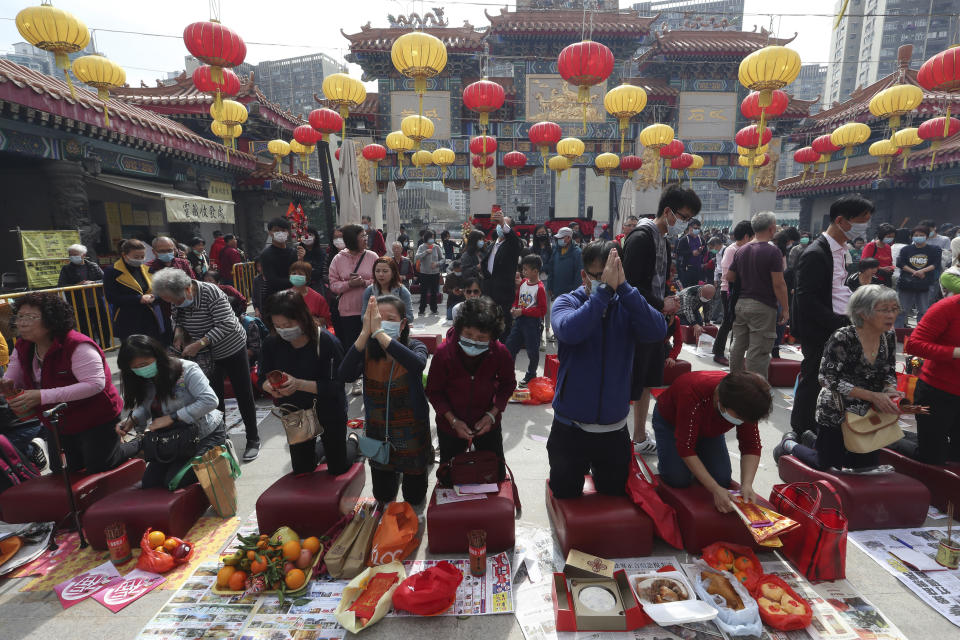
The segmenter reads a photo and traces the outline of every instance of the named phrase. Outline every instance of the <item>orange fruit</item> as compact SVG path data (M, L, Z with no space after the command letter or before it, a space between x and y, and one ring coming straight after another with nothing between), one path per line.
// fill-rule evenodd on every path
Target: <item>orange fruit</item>
M306 581L306 576L303 570L294 568L290 570L285 577L285 582L288 589L295 590L303 586Z
M254 561L256 557L256 552L253 550L248 550L247 553L247 559L251 561Z
M162 545L159 546L156 546L154 550L157 552L162 553L168 553Z
M250 570L253 575L262 573L266 571L268 567L267 561L262 556L258 556L251 564Z
M173 538L169 538L164 541L163 546L167 551L172 551L180 544L177 540Z
M748 576L746 572L742 571L737 571L735 572L734 573L734 577L738 579L741 583L746 583Z
M240 591L244 590L247 577L246 572L237 569L230 577L228 583L229 590Z
M299 540L290 540L283 545L283 556L285 560L294 561L300 557L301 547Z
M161 531L151 531L148 535L147 539L150 546L155 548L163 545L166 539L165 534Z
M301 548L308 549L312 555L316 555L320 549L321 543L317 537L312 536L302 541Z
M231 566L224 566L218 571L217 578L217 586L220 588L229 588L230 580L235 572L237 571L235 567Z
M741 556L736 558L734 565L736 570L745 572L752 568L752 563L751 559L745 556Z

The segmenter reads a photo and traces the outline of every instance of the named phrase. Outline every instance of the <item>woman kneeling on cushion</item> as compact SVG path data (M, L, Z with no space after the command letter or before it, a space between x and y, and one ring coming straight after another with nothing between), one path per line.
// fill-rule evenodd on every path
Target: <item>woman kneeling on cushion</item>
M717 510L726 514L734 508L728 491L731 482L732 470L724 434L735 426L741 455L740 480L742 496L747 502L754 502L756 497L752 486L759 465L761 445L757 422L769 415L772 407L771 386L761 376L745 371L727 374L720 371L696 371L679 376L659 397L652 419L656 439L660 478L669 486L681 488L690 486L694 478L712 493Z

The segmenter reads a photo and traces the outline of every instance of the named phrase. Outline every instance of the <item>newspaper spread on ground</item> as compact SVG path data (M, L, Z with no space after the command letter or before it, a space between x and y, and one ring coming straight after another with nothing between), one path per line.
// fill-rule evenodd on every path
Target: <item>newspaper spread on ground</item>
M244 434L244 427L236 399L228 397L225 401L225 422L228 430L228 434ZM256 420L258 425L270 414L272 407L268 405L256 405Z
M509 556L506 552L487 556L487 571L483 577L475 577L470 574L470 559L457 559L448 561L463 572L464 578L458 589L456 602L448 611L440 615L486 615L512 613L514 609L514 604ZM441 560L418 560L410 562L404 562L404 566L408 576L425 570L438 564ZM394 610L389 616L410 616L415 615Z
M946 537L946 526L906 529L872 530L849 532L848 539L911 590L923 601L955 625L960 626L960 578L956 571L932 571L924 572L912 570L891 554L909 548L929 558L935 558L939 540Z

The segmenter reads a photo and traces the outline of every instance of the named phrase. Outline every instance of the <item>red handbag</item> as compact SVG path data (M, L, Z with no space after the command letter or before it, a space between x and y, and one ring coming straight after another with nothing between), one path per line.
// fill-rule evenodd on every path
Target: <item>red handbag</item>
M779 536L784 545L780 551L811 581L830 581L845 578L845 565L848 524L839 495L829 482L821 480L814 483L801 482L776 485L772 489L770 501L776 511L800 523L800 527ZM832 496L837 508L822 506L824 493Z
M640 455L633 454L631 458L631 467L626 486L627 493L633 501L637 505L652 519L654 526L659 537L672 546L679 549L683 546L676 513L673 507L663 502L656 490L658 481L646 463Z

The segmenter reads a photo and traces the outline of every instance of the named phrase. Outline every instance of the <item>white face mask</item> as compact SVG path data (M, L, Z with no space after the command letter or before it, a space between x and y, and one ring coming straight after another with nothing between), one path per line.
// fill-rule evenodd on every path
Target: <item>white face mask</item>
M844 231L846 238L851 242L858 237L865 237L869 223L851 223L851 227L848 231Z
M285 243L288 238L288 233L284 231L278 232L273 232L273 241L280 243Z
M336 248L341 249L345 248L345 243L343 239L341 238L336 238L333 240L333 244Z
M286 328L276 327L276 334L286 341L291 342L295 340L303 335L302 329L298 326Z
M314 245L315 237L312 235L306 235L303 240L303 244L310 246Z
M676 213L671 210L671 215L673 215L675 220L673 224L668 226L667 233L670 235L681 235L684 231L685 223Z

